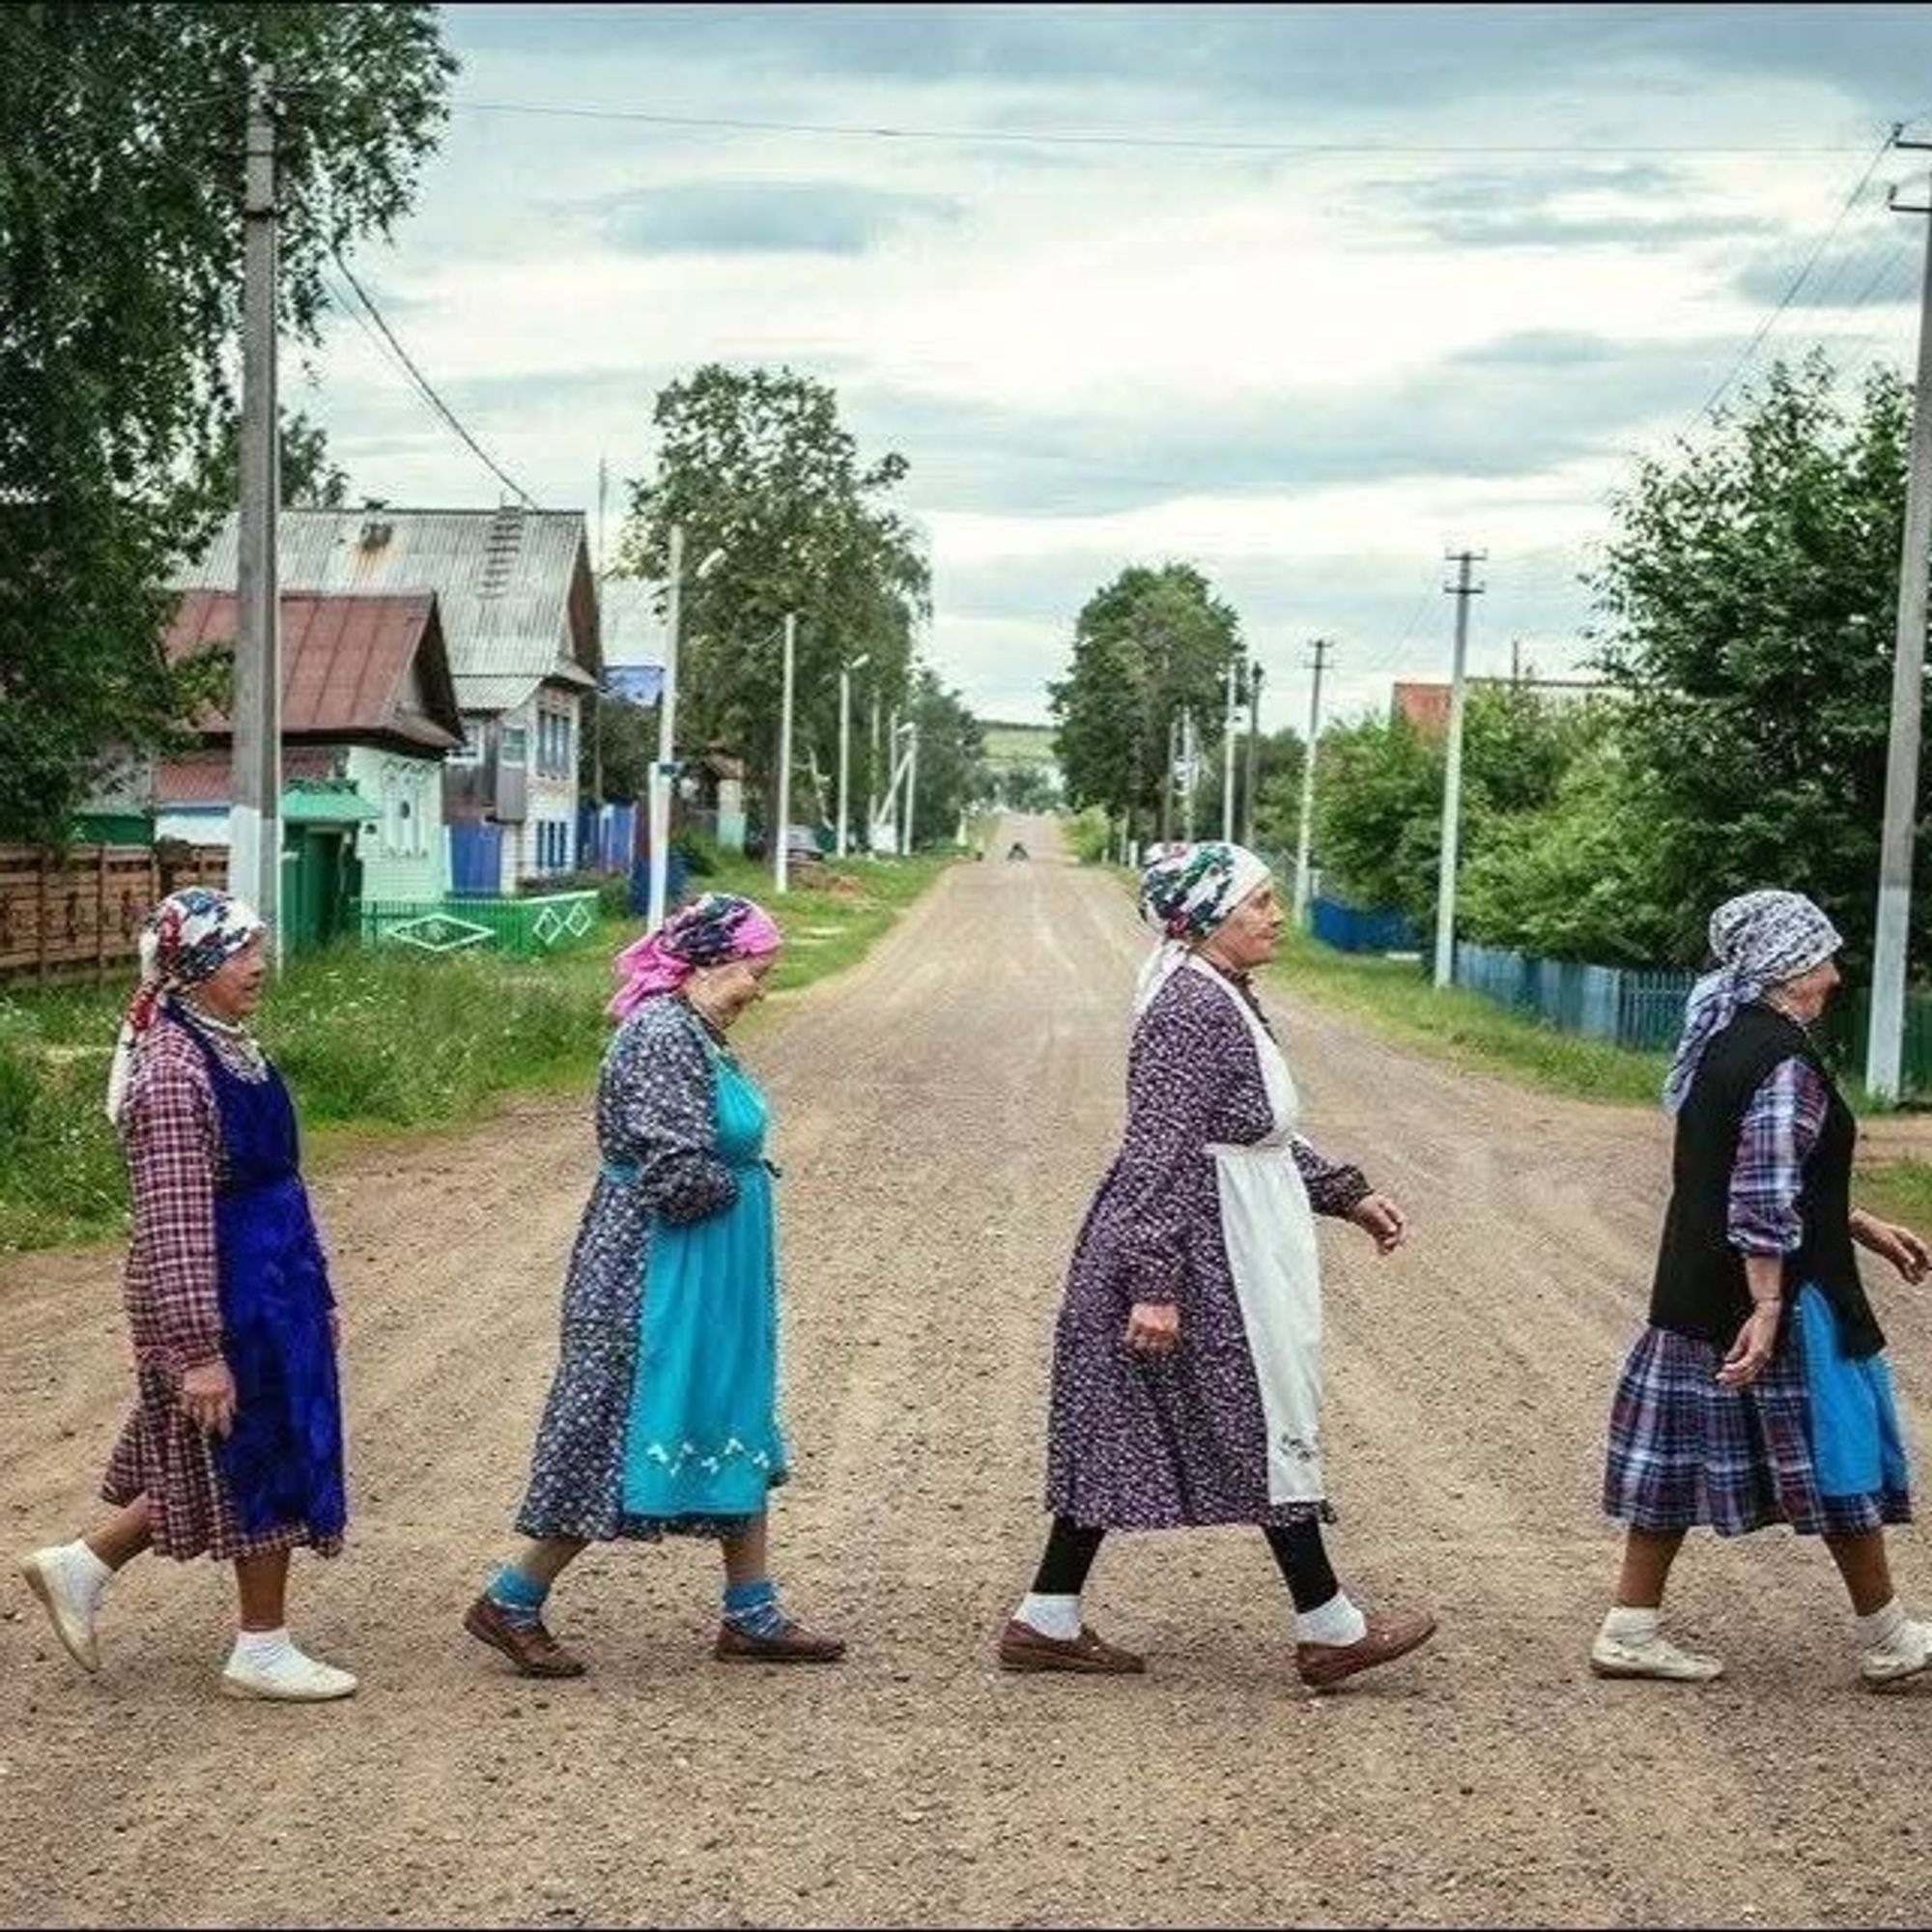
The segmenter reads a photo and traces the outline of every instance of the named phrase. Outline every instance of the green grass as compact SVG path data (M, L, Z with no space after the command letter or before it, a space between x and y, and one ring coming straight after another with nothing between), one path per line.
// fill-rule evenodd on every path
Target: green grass
M1667 1056L1638 1052L1563 1033L1464 990L1435 990L1419 962L1338 952L1301 934L1289 933L1271 974L1290 992L1367 1023L1390 1039L1419 1047L1457 1065L1514 1078L1538 1088L1603 1101L1655 1104L1667 1067Z
M1884 1218L1907 1224L1932 1240L1932 1164L1914 1159L1901 1159L1860 1170L1854 1188L1855 1204Z
M983 726L981 754L987 761L1004 764L1030 763L1045 767L1055 763L1055 727L1048 725L1037 726L994 723Z
M639 929L636 921L605 921L592 944L545 959L521 961L477 952L432 957L403 950L340 948L290 961L265 1000L258 1032L295 1092L311 1152L327 1159L343 1142L475 1121L509 1093L587 1088L610 1036L603 1009L613 986L610 957ZM0 997L0 1254L115 1235L126 1225L123 1161L100 1104L111 1049L127 987ZM773 907L788 938L770 984L778 998L855 963L952 860L922 858L903 862L850 861L777 901L766 869L733 859L692 885L743 892Z

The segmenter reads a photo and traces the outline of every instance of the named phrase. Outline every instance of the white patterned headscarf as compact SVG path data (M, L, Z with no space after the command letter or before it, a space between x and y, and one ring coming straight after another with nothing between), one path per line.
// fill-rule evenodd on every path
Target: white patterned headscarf
M1209 935L1271 875L1266 863L1247 848L1234 842L1216 841L1158 844L1149 848L1142 868L1139 901L1141 918L1162 934L1162 942L1142 967L1135 1011L1144 1010L1191 950Z
M265 929L263 921L245 902L213 887L194 886L179 890L161 900L146 917L138 943L141 976L123 1021L110 1068L105 1105L109 1121L118 1123L128 1093L141 1039L153 1024L164 994L195 985L208 979Z
M1838 952L1844 941L1824 911L1802 894L1761 889L1725 901L1711 916L1708 940L1717 967L1696 981L1688 999L1683 1029L1664 1089L1664 1105L1673 1114L1683 1105L1708 1042L1727 1026L1740 1007L1761 997L1768 989L1807 973Z

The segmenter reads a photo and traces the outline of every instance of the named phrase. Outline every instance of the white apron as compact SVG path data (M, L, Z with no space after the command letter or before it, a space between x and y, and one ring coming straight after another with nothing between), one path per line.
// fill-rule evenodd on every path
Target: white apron
M1208 1145L1216 1164L1222 1230L1260 1392L1267 1435L1268 1495L1271 1505L1325 1499L1320 1456L1321 1307L1314 1214L1290 1144L1298 1116L1298 1096L1283 1055L1245 999L1211 968L1190 956L1187 962L1236 1005L1254 1038L1272 1117L1271 1130L1252 1146Z

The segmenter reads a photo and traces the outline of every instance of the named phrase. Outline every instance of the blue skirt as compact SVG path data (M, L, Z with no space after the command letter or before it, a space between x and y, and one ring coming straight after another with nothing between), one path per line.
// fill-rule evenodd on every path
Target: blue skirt
M1724 1351L1700 1339L1653 1327L1644 1330L1626 1361L1612 1405L1603 1499L1605 1514L1637 1529L1664 1535L1703 1524L1727 1537L1782 1522L1800 1534L1854 1534L1911 1520L1909 1477L1888 1374L1881 1358L1846 1358L1839 1350L1835 1321L1822 1293L1807 1284L1770 1363L1748 1388L1725 1389L1715 1381Z

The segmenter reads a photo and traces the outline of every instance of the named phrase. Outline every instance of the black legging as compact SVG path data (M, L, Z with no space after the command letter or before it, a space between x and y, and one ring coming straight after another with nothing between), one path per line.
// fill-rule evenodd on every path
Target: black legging
M1263 1532L1289 1587L1296 1611L1308 1612L1330 1601L1340 1588L1328 1558L1318 1520L1308 1520L1286 1525L1263 1525ZM1083 1526L1065 1517L1056 1517L1032 1589L1038 1595L1079 1595L1106 1533L1105 1528Z

